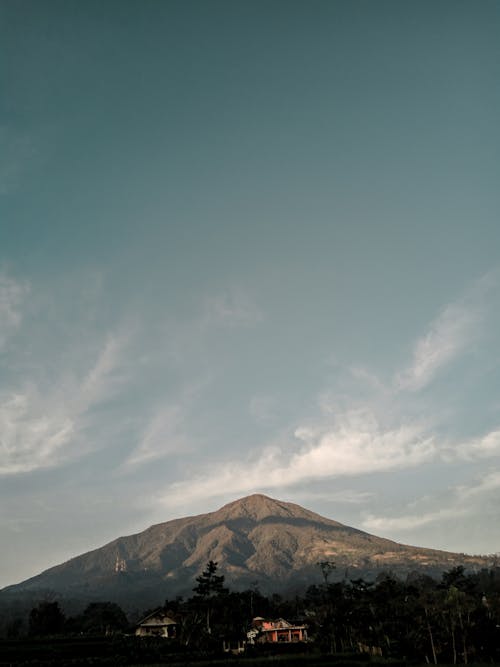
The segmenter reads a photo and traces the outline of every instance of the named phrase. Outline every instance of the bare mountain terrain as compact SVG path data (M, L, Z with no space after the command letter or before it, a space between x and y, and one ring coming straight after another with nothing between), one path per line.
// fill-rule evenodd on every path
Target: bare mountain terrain
M323 517L298 505L256 494L230 503L215 512L178 519L155 525L138 534L119 538L100 548L71 559L19 584L7 587L0 592L0 597L25 596L50 592L75 600L101 599L116 601L125 606L158 604L178 594L190 595L196 577L204 568L208 560L217 561L229 587L243 589L257 584L263 593L302 589L322 581L319 561L334 561L337 567L331 578L373 578L383 570L402 577L414 571L435 575L459 565L474 569L490 566L488 558L408 546L378 537Z

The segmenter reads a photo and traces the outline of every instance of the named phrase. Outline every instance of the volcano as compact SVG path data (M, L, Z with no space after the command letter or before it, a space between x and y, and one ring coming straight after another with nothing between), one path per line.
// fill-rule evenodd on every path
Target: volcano
M117 602L125 607L155 605L176 595L190 595L197 575L202 571L209 560L216 561L228 587L240 590L256 585L264 593L304 590L308 585L322 583L321 562L328 561L336 564L329 581L346 577L373 579L383 571L403 578L413 572L438 576L444 571L460 565L470 569L477 569L491 565L486 557L472 556L406 545L372 535L317 514L298 505L256 494L232 502L213 512L178 519L154 525L137 534L118 538L102 547L71 559L23 582L3 589L0 597L41 595L48 592L74 600L108 600Z

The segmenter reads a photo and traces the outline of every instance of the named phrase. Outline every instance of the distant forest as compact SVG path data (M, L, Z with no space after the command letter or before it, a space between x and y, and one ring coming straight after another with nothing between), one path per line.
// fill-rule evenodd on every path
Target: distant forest
M241 592L230 591L224 585L224 577L218 574L214 562L201 575L190 599L165 600L164 609L180 624L176 640L159 639L163 651L173 655L215 657L221 654L223 638L245 639L254 617L281 618L307 626L309 641L299 648L306 655L358 655L360 659L416 663L445 664L500 662L500 567L467 574L461 566L445 572L439 581L417 574L403 582L388 574L373 582L356 579L331 584L329 580L334 564L320 563L324 579L323 584L310 586L305 594L286 598L279 595L264 596L257 587ZM112 637L116 647L119 636L135 646L152 646L145 639L130 637L141 614L128 618L119 606L110 602L93 602L79 615L66 617L61 603L55 599L38 602L25 617L4 619L2 645L7 651L51 638L56 642L63 639L83 642L85 638ZM255 645L247 648L247 655L252 656L286 648L267 645ZM143 610L143 617L153 610Z

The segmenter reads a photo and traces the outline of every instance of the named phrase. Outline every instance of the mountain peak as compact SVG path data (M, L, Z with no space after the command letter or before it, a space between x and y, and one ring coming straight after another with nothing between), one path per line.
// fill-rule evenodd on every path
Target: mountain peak
M260 520L265 517L275 515L282 510L280 505L284 504L264 495L256 493L229 503L223 506L219 511L226 518L236 518L245 517Z
M248 518L258 522L272 517L284 519L295 519L324 520L322 517L293 503L277 500L262 494L256 493L231 502L223 506L216 514L221 516L222 520L241 518Z

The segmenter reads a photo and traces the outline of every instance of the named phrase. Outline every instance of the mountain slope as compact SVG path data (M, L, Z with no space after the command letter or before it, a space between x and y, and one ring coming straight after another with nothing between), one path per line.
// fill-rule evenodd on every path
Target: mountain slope
M321 516L300 506L256 494L228 504L217 511L157 524L138 534L119 538L100 548L67 561L17 585L9 587L2 592L10 594L50 590L72 598L107 599L129 604L134 600L154 604L176 594L190 594L196 576L202 571L208 560L216 560L229 585L236 588L248 587L257 581L262 591L270 592L321 582L320 561L336 561L336 576L372 577L384 569L403 575L415 569L435 574L458 565L485 567L488 559L404 545L366 533Z

